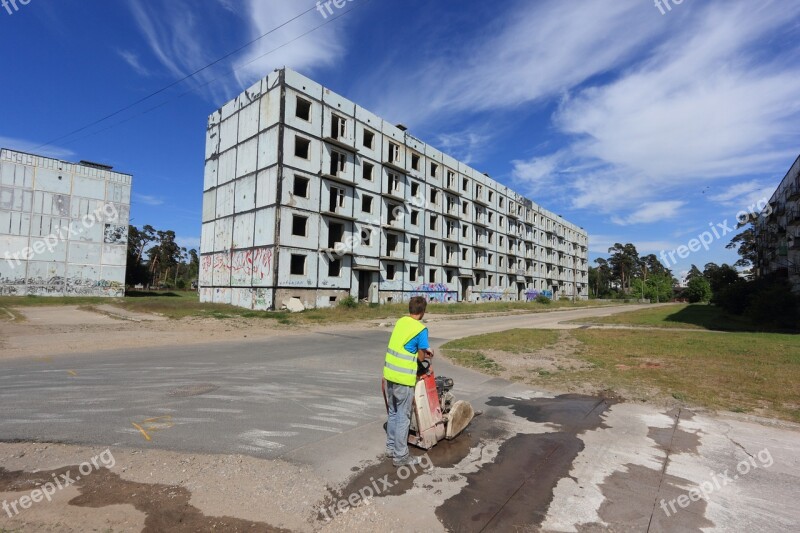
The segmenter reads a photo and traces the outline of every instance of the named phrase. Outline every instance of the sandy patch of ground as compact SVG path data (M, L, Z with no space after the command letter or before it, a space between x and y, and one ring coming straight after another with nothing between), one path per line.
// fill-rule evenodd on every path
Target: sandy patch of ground
M2 349L1 357L48 356L71 353L93 352L100 349L107 350L135 348L150 346L176 346L214 342L258 340L278 335L301 334L306 328L278 324L274 321L254 318L187 318L179 320L170 320L160 316L131 312L112 306L100 306L96 312L74 306L60 306L55 307L32 307L15 309L25 320L0 321L0 345Z
M255 530L262 531L310 531L323 527L313 511L314 504L325 497L325 483L308 467L275 460L270 461L237 455L193 455L154 450L134 450L113 448L103 456L105 449L53 444L0 444L0 502L16 502L51 480L67 475L75 482L69 487L55 492L50 503L45 499L24 510L10 518L7 512L0 511L0 530L75 531L196 531L216 524L220 530L231 531ZM77 480L80 465L98 456L101 467Z

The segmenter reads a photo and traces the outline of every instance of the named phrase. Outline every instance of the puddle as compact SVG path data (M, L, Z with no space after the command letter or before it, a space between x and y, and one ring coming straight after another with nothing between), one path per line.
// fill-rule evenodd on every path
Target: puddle
M189 504L191 493L183 487L158 484L146 484L123 480L120 476L107 469L100 469L74 483L81 494L68 502L69 505L88 508L99 508L112 505L123 504L131 505L146 515L145 526L142 532L151 533L166 531L184 533L213 530L232 532L256 531L274 533L283 533L287 530L272 527L267 524L227 517L206 516L197 508ZM0 469L0 492L23 492L27 493L58 477L78 470L77 465L56 470L33 473Z
M467 485L460 493L444 502L436 511L437 517L448 530L461 532L484 531L521 531L538 530L553 499L553 491L559 480L569 475L573 462L585 446L578 434L605 427L602 416L616 400L607 398L576 395L564 395L554 398L538 398L526 400L494 397L486 405L510 408L513 414L531 422L555 424L559 426L553 432L533 435L519 434L506 440L501 446L497 457L493 463L486 465L477 472L466 475Z

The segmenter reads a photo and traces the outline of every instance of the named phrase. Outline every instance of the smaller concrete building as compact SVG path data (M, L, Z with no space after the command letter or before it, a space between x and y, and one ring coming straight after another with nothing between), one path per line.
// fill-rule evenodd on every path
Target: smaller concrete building
M756 247L759 259L755 266L757 276L763 276L772 273L787 277L793 285L796 292L800 292L800 157L798 157L770 199L769 208L755 224Z
M127 250L127 243L132 175L112 171L112 167L86 161L72 163L2 148L0 152L0 295L73 296L124 296Z

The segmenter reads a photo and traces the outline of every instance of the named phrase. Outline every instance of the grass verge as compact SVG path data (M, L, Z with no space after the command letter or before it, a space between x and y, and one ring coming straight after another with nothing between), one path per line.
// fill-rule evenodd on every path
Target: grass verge
M590 364L585 368L545 373L528 372L526 376L517 371L510 379L554 390L585 390L588 385L593 391L612 390L630 400L653 401L657 403L681 403L715 409L749 413L796 422L800 422L800 337L788 334L734 332L730 333L618 330L574 330L569 333L581 343L574 356ZM532 336L511 332L460 339L456 346L469 347L469 352L478 353L494 350L522 354L546 343L546 337L538 333ZM453 356L464 348L453 350L453 342L443 346L446 355L458 363L472 368L491 367L494 361L477 359L472 365Z
M571 321L572 323L635 326L707 330L735 332L755 332L760 331L769 332L771 329L755 325L744 318L727 314L718 306L703 304L678 304L628 312L605 317L596 317Z

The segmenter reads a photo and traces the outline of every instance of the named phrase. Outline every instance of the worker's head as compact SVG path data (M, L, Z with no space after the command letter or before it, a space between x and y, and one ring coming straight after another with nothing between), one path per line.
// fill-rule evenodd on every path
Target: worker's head
M425 313L427 305L427 302L425 298L421 296L417 296L411 298L409 302L409 312L411 316L417 317L417 316L421 318Z

